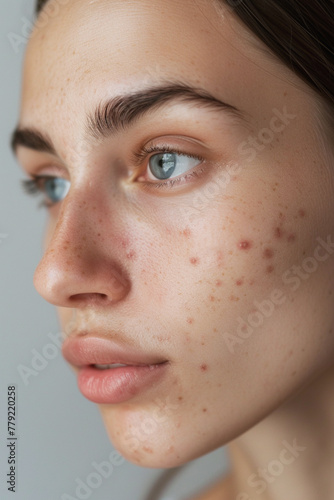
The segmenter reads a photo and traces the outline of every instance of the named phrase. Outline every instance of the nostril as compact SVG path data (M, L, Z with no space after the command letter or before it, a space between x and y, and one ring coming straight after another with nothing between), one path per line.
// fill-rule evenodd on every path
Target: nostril
M79 293L81 294L76 294L69 297L69 300L74 304L82 303L89 304L95 304L97 305L103 303L112 301L111 300L111 296L110 298L107 294L99 293Z

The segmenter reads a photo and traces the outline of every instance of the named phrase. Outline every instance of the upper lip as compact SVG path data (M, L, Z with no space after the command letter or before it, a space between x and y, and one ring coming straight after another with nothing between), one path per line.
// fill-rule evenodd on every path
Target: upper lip
M123 364L137 366L141 366L158 364L168 361L160 356L141 352L136 348L130 347L125 345L121 345L111 339L94 335L85 334L85 335L70 337L66 338L62 346L62 353L65 359L72 365L79 367L95 364Z

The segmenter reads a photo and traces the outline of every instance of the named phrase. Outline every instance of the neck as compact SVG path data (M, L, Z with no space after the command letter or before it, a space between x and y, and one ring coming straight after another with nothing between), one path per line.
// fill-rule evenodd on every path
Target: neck
M233 500L250 500L256 498L263 500L294 500L299 497L305 500L329 500L334 498L334 397L334 366L274 412L254 427L229 444L234 491Z

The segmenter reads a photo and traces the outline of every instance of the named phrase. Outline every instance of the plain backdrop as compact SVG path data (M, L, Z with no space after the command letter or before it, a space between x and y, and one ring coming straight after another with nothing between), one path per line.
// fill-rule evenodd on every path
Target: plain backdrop
M127 462L116 465L110 475L99 482L93 463L108 461L113 448L108 438L96 405L86 400L79 392L74 374L62 358L59 347L53 339L60 330L54 307L46 303L35 291L32 281L34 270L40 258L46 214L42 208L37 208L37 202L24 194L20 182L24 176L9 147L10 135L18 120L22 63L30 24L33 20L34 0L1 0L0 25L1 87L0 142L1 165L0 200L0 237L1 337L0 362L1 370L0 403L0 467L1 473L0 498L20 500L57 500L83 498L94 500L179 500L187 498L220 476L229 467L224 449L220 449L177 469L167 470L141 468ZM17 392L16 420L17 434L16 494L7 491L8 454L7 442L7 388L15 384ZM94 486L77 496L75 491L80 482L86 483L89 478Z

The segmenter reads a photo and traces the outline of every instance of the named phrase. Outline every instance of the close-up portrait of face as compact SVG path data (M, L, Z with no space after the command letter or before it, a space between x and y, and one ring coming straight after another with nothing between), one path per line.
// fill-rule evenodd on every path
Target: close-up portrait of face
M34 5L34 19L24 49L19 107L8 143L24 175L23 190L38 197L46 215L42 252L34 267L33 286L41 298L55 308L62 333L60 355L70 368L63 377L77 387L74 395L99 411L107 445L117 451L118 457L142 469L175 469L224 447L229 459L225 472L205 487L169 496L127 493L127 475L121 480L125 500L332 500L334 496L334 279L334 0L43 0ZM90 495L78 492L55 498L114 498L99 495L91 477ZM64 404L58 427L65 426L72 409ZM94 439L95 428L86 425L83 411L80 430ZM33 312L38 323L38 306Z

